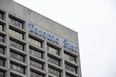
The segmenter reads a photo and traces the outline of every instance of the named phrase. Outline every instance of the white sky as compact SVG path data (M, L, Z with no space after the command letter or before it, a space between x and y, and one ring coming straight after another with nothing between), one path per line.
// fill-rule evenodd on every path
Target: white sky
M18 2L23 5L53 20L78 32L79 36L80 53L81 57L81 63L82 73L82 77L116 77L116 36L116 0L16 0L14 1Z

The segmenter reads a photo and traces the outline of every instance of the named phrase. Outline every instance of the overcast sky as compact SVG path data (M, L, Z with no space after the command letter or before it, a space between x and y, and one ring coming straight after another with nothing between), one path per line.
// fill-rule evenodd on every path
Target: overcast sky
M82 77L116 77L116 36L116 0L14 0L17 2L49 18L53 20L78 32L79 38L79 42L81 59Z

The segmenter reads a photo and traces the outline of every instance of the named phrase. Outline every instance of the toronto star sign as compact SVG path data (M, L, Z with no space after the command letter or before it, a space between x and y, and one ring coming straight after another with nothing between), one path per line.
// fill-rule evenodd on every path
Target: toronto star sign
M62 43L62 45L64 47L75 52L77 52L77 46L73 44L68 40L67 39L63 39L63 41L61 42L60 38L44 30L39 28L35 25L31 23L28 23L28 27L29 31L35 34L48 39L49 40L54 42L58 44Z

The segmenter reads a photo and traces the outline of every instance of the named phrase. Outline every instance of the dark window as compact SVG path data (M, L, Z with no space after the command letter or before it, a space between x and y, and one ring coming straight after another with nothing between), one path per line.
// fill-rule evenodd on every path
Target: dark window
M4 27L1 23L0 26L0 31L4 31Z
M30 65L34 66L40 69L43 69L43 64L33 60L30 60Z
M49 46L47 46L47 50L52 53L58 55L59 55L59 50L53 47Z
M30 77L44 77L42 74L36 73L32 71L30 73Z
M4 36L1 36L0 34L0 42L4 42Z
M3 54L4 54L4 48L2 47L0 47L0 53Z
M61 77L61 72L52 68L49 67L48 72L59 77Z
M3 19L3 13L0 13L0 19L4 20Z
M40 52L36 50L30 48L29 50L31 55L35 56L39 58L43 58L43 53Z
M66 77L70 77L72 76L66 75Z
M10 51L10 56L15 59L23 62L25 61L24 58L25 57L17 53L11 52Z
M24 51L24 45L11 40L10 41L10 46L12 46L19 49Z
M10 66L11 69L18 72L25 74L25 68L11 63Z
M76 63L76 57L65 53L65 57L64 55L65 59L66 59L72 62Z
M10 23L20 28L23 28L23 22L12 17L9 17Z
M0 59L0 66L4 66L5 62L5 60L4 59Z
M60 61L51 57L48 56L48 61L52 63L60 66Z
M67 64L65 64L65 68L70 71L74 73L77 73L77 68Z
M0 77L5 77L5 72L0 71Z
M11 74L10 77L20 77L22 76L18 76L14 74Z

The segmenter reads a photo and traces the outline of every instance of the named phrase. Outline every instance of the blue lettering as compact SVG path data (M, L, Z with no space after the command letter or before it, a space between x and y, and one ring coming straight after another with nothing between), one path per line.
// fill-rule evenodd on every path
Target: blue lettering
M42 35L45 39L47 35L46 32L42 32Z
M38 35L41 36L42 34L42 30L38 30Z
M47 34L47 39L50 40L51 40L51 35L49 34Z
M29 26L30 33L31 32L35 31L34 30L34 25L30 23L28 26Z
M58 38L55 39L55 40L58 45L59 43L60 42Z
M35 27L34 31L37 35L38 33L38 29L36 28Z

